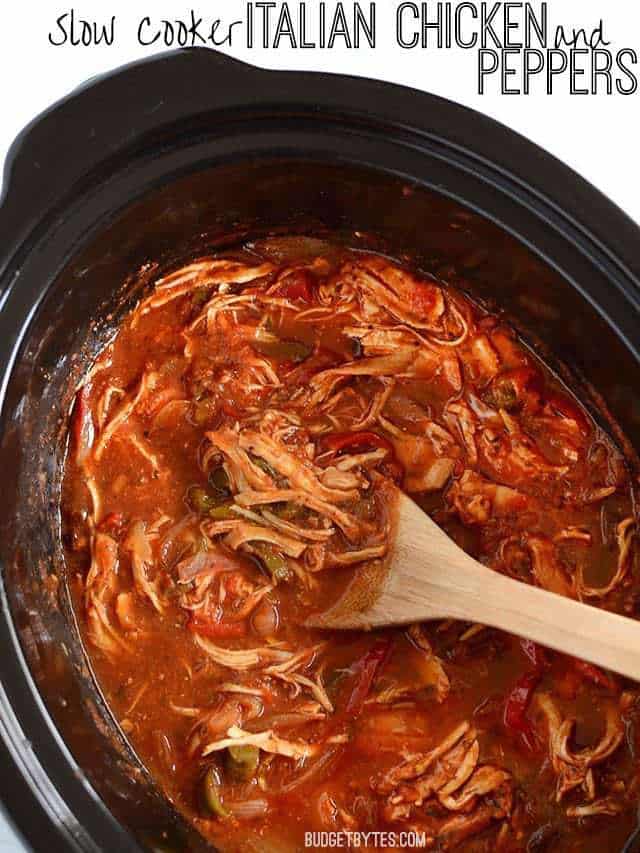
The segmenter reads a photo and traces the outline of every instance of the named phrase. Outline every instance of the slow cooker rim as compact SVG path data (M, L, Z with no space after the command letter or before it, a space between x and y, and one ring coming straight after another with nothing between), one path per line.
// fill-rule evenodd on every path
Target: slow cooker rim
M0 233L7 237L0 258L1 272L22 224L33 226L36 218L17 207L16 199L38 197L40 210L50 205L49 193L61 198L85 170L88 161L123 148L135 136L199 113L256 107L301 108L317 115L328 110L352 118L374 118L462 152L525 188L583 232L595 246L615 261L640 289L640 258L628 248L640 234L640 227L610 199L563 162L507 126L478 111L433 94L404 86L363 77L322 72L272 70L252 65L211 49L199 47L161 53L126 65L87 81L32 120L20 133L10 148L5 164L0 201ZM165 84L182 76L215 72L220 83L214 93L178 90L148 106L162 76ZM84 129L93 145L84 145L86 135L80 134L83 145L73 149L74 139L66 137L67 150L55 170L42 170L56 126L66 125ZM119 125L109 114L109 126L99 126L89 108L92 100L122 108L118 89L127 88L127 112L121 111ZM473 124L473 146L465 144L466 127ZM525 173L535 164L535 179L523 173L521 164L528 164ZM102 145L102 155L96 155L95 146Z

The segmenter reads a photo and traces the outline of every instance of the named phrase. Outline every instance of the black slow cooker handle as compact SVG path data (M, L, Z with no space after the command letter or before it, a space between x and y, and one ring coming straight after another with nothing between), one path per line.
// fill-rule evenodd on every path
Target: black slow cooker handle
M131 157L131 144L138 144L165 123L175 123L188 116L223 108L245 98L252 100L259 95L261 88L257 80L270 72L246 64L222 53L204 47L177 51L124 67L117 72L90 79L68 97L56 103L25 127L11 145L4 168L0 218L0 236L5 247L20 240L42 219L45 212L57 207L60 215L64 214L64 200L78 183L84 181L90 191L91 176L96 165L126 150Z

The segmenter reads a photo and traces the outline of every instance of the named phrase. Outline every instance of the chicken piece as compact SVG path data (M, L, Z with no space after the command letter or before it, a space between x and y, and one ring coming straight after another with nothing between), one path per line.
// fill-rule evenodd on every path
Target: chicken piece
M478 460L478 451L476 441L476 431L479 425L478 420L468 403L462 400L459 400L454 402L450 402L445 409L445 417L448 424L452 429L458 433L462 441L463 446L466 452L467 460L470 465L475 465Z
M202 287L215 286L219 287L232 283L245 283L269 274L273 269L273 264L264 263L254 267L235 261L224 259L207 259L192 263L158 280L152 294L139 305L134 314L134 324L149 311L164 306L169 302Z
M356 830L358 826L357 820L344 809L338 806L334 798L329 795L327 791L323 791L318 799L317 805L317 809L322 825L328 829L339 829Z
M479 449L485 463L494 472L496 477L508 485L515 486L533 479L552 478L557 479L561 476L567 474L570 469L568 465L554 465L547 460L530 436L523 431L519 421L502 409L500 413L506 429L500 430L492 428L483 429L480 436Z
M441 379L448 385L449 391L455 393L462 389L462 375L459 360L455 351L445 346L439 346L409 326L381 327L367 327L352 327L345 329L345 333L359 341L366 357L389 357L399 352L413 353L413 358L402 368L403 372L394 375L419 378L433 383ZM390 373L388 377L393 378L394 374Z
M476 766L479 754L479 747L474 729L469 729L454 746L437 757L421 775L400 785L389 795L385 808L385 818L391 822L408 817L414 807L418 807L455 779L457 783L456 788L467 780Z
M355 517L333 505L301 490L281 489L275 489L264 492L250 491L242 492L236 496L236 503L241 506L255 506L274 503L290 502L302 505L333 521L343 532L350 541L357 541L367 529L366 525Z
M138 627L138 618L135 610L134 593L128 592L120 592L116 599L115 609L118 620L122 628L127 631L136 631Z
M258 541L270 543L289 556L298 558L307 547L307 543L269 528L240 521L225 537L225 543L231 548L235 550L248 543Z
M567 817L576 819L585 819L583 818L599 815L605 815L614 816L621 813L624 809L624 804L612 797L605 797L592 802L566 808Z
M139 405L155 387L158 382L159 376L158 372L145 371L141 377L136 391L126 395L101 431L93 448L93 456L96 462L99 462L108 444L115 434L125 423Z
M250 694L234 693L230 695L225 695L199 717L194 726L192 733L201 728L208 738L213 738L226 733L231 726L242 726L260 716L264 709L261 697Z
M308 690L316 702L323 708L330 713L335 709L326 692L320 670L313 679L303 671L317 660L317 654L323 647L323 643L305 649L282 662L273 664L265 669L264 673L289 685L293 688L293 696L297 697L302 690Z
M458 356L454 350L422 346L418 352L417 358L407 369L405 376L421 379L433 385L439 382L446 382L446 390L450 393L459 393L462 388L462 373ZM441 394L446 392L442 389Z
M367 320L384 320L385 315L417 328L441 331L446 307L442 289L435 282L420 278L406 271L392 265L380 257L367 257L357 264L348 264L341 270L340 277L349 281L358 295L362 313Z
M524 534L523 543L530 553L532 562L532 573L538 585L545 589L567 597L575 597L574 584L569 581L558 559L556 547L553 542L543 537L530 534Z
M118 566L118 546L116 541L106 533L96 532L92 538L91 547L92 561L85 582L85 602L88 607L91 599L96 597L104 603L114 591L116 585Z
M254 489L263 490L275 487L271 476L252 461L245 450L240 447L239 435L237 431L228 428L224 428L219 430L205 433L207 439L211 442L212 446L222 453L225 459L225 468L233 491L244 491L248 489Z
M576 583L577 593L580 598L604 598L618 586L627 575L633 559L633 546L637 532L637 525L634 518L629 517L619 523L616 530L618 553L618 557L616 570L609 582L602 587L594 587L587 585L584 579L584 573L583 566L579 564Z
M338 553L328 553L321 568L327 568L335 566L345 566L382 558L387 552L389 547L387 543L375 545L352 551L345 551Z
M75 456L78 466L83 468L95 441L96 430L90 404L90 398L92 390L91 384L87 382L77 391L74 402L72 416L72 433L75 446ZM98 406L98 428L102 429L100 400ZM110 391L109 387L102 396L101 401ZM123 394L122 389L114 389Z
M439 797L441 804L451 811L459 811L464 810L474 800L500 788L504 783L510 779L510 773L490 765L484 765L477 769L469 779L457 796L449 795L445 796L441 794Z
M350 338L356 339L361 345L363 354L367 357L380 356L386 356L403 349L412 348L418 349L421 345L425 343L425 339L414 329L404 325L392 326L379 326L364 325L360 326L345 327L342 332Z
M111 658L123 651L131 650L112 623L109 611L109 606L116 588L118 565L118 547L116 541L105 533L97 532L92 538L91 547L92 561L85 583L85 606L87 617L89 640Z
M387 822L405 821L425 805L428 813L434 814L434 824L429 828L428 835L437 840L438 849L449 849L463 839L481 831L494 821L508 817L512 808L512 785L510 773L492 765L477 766L480 751L475 729L464 723L457 728L437 747L428 754L410 756L402 764L388 772L376 787L377 793L388 794L383 813ZM432 806L437 805L456 815L441 822Z
M493 821L502 820L510 815L513 807L513 799L512 788L509 783L505 783L496 790L492 791L492 795L481 801L479 805L469 814L457 814L446 821L440 826L438 833L438 845L440 850L446 851L456 848L466 839L478 834L488 827Z
M287 661L293 656L291 652L280 648L262 647L242 649L230 649L216 645L202 636L196 633L193 640L210 658L218 664L239 671L250 670L273 663Z
M478 334L472 340L469 347L469 353L465 363L465 368L470 370L472 380L476 381L481 380L485 384L491 381L498 373L500 369L500 359L489 338L484 334Z
M470 525L479 524L484 525L492 519L502 519L517 515L526 510L527 506L533 502L531 498L509 487L494 483L471 470L467 468L458 480L453 483L447 493L447 500L455 509L464 523Z
M421 659L419 664L416 668L419 679L419 689L429 686L433 687L437 701L442 703L450 693L450 682L444 668L442 660L434 653L430 643L420 625L411 625L407 632L413 644L420 653Z
M615 752L624 739L624 726L617 708L609 702L605 709L606 723L605 731L599 742L593 746L576 752L572 749L570 742L576 720L572 718L563 718L556 704L550 695L545 693L537 693L535 701L546 719L549 735L549 752L552 765L558 778L556 790L556 801L560 802L567 793L581 786L587 795L588 799L593 800L595 796L595 784L592 768L603 761Z
M272 527L296 539L308 540L312 542L317 542L324 543L333 536L335 532L335 528L328 526L313 527L309 526L304 527L291 521L283 519L266 509L263 509L259 516Z
M303 742L294 742L283 739L270 730L257 733L246 732L235 725L228 729L226 738L204 745L202 752L203 756L232 747L247 745L256 746L266 752L291 758L304 759L311 757L320 749L320 744L311 744Z
M200 551L180 561L176 567L179 584L187 584L195 580L199 580L205 576L214 576L219 573L235 571L242 567L240 559L234 555L230 555L219 548L211 548L205 551Z
M249 430L245 430L239 434L238 443L243 450L248 450L264 459L271 468L287 479L292 488L302 490L314 495L324 501L336 503L357 499L359 495L358 489L352 486L345 490L340 488L330 488L323 484L309 462L290 450L287 446L263 434Z
M165 607L156 582L150 580L147 573L152 566L153 556L151 541L147 533L144 521L136 521L131 524L127 537L124 542L124 549L130 553L134 583L138 593L148 598L157 612L161 614L164 613Z
M314 375L311 380L310 387L311 393L305 397L305 405L312 411L320 405L328 397L335 387L345 376L363 376L394 377L405 372L416 359L418 350L413 346L401 347L387 355L360 359L335 368L328 369Z
M449 432L434 422L428 422L423 426L424 435L416 435L402 431L384 417L379 417L380 422L391 435L395 456L404 468L404 488L409 492L434 491L443 488L453 471L460 450Z
M112 659L122 652L130 653L132 650L130 646L120 635L113 625L110 618L106 605L97 598L92 598L87 611L88 636L91 643L102 651L108 658Z
M455 458L447 457L438 457L434 454L433 445L428 439L418 436L411 436L407 435L402 442L398 442L394 445L397 457L405 469L404 488L411 493L434 491L442 489L452 475L455 465Z

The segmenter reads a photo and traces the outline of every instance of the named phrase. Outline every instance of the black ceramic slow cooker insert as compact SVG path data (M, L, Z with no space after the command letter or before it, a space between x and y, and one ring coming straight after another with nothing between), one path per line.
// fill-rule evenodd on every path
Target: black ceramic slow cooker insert
M575 173L524 139L482 115L430 95L375 81L321 74L263 71L204 49L162 55L93 81L36 119L13 144L7 166L0 218L0 557L3 569L0 626L0 798L26 840L37 851L199 850L207 845L167 805L120 735L93 682L68 608L59 525L58 502L66 436L64 426L76 380L137 294L131 276L151 259L165 264L249 237L282 231L346 234L359 245L379 247L429 269L462 269L476 295L496 302L539 345L569 366L601 408L608 409L636 448L640 446L640 231L632 221Z

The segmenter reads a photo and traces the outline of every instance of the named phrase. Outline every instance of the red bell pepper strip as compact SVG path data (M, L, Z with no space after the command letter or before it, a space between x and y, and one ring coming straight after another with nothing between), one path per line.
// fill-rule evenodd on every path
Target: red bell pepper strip
M597 685L613 691L617 688L617 682L612 676L604 672L596 666L587 662L578 659L574 659L574 664L575 668L583 677Z
M187 627L193 632L212 639L224 637L238 637L245 636L247 631L246 624L240 621L234 622L215 621L196 614L192 614Z
M536 738L532 727L526 716L527 710L533 693L540 681L547 662L544 649L536 643L523 637L520 641L520 647L532 667L518 679L507 696L504 713L504 723L507 729L518 733L528 750L535 750L537 743Z
M570 420L574 421L579 431L584 435L589 434L589 425L588 420L583 410L572 400L567 395L553 392L546 393L546 402L549 407L563 417Z
M532 751L537 747L536 738L532 727L525 715L533 693L541 679L542 673L537 669L526 673L518 679L508 695L505 705L504 716L504 723L507 729L518 733L528 749Z
M240 420L243 416L243 412L235 405L231 401L227 400L223 400L220 405L221 410L225 416L238 420Z
M351 672L355 674L356 680L346 704L345 711L346 716L354 718L359 715L380 671L385 664L391 651L392 641L391 636L386 636L377 640L365 655L352 665Z
M393 446L390 441L383 437L372 431L361 431L357 432L332 433L322 438L321 443L324 449L339 452L349 449L367 446L384 449L393 455Z
M309 275L302 273L292 273L276 287L275 293L280 297L292 300L300 300L309 303L313 301L313 290Z
M121 531L125 523L125 518L123 514L119 512L111 512L101 520L97 526L100 531L112 534L118 535Z

